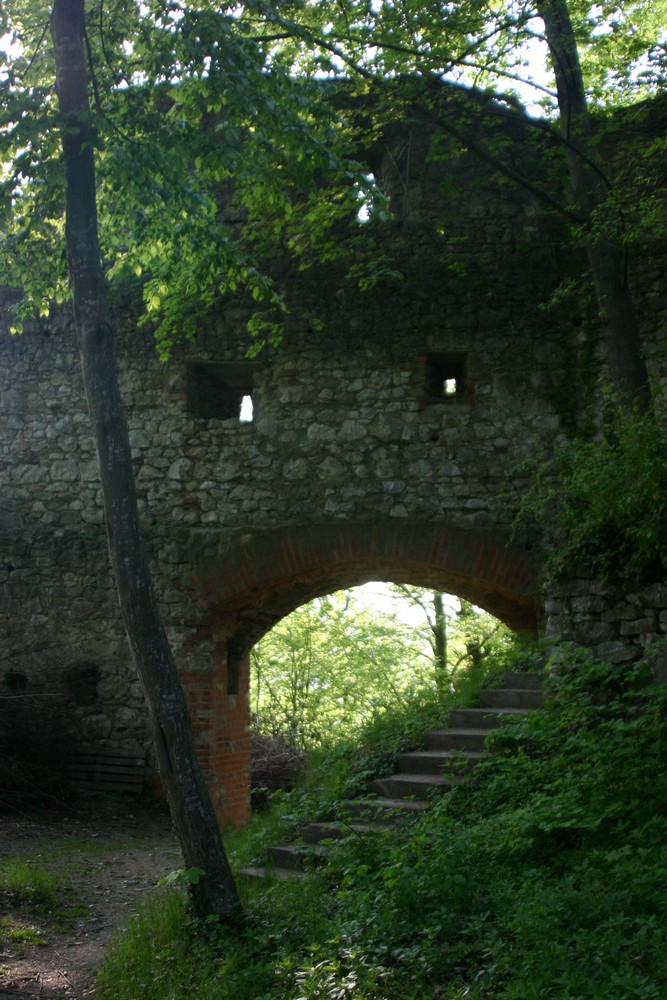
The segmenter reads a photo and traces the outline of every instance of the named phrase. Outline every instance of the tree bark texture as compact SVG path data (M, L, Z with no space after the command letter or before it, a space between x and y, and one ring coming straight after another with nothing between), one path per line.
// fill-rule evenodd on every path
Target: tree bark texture
M94 152L84 44L84 0L54 0L50 25L55 50L57 95L63 120L62 142L66 185L66 241L76 324L86 393L98 456L110 555L126 631L148 705L162 781L187 868L201 869L205 874L190 888L197 913L234 919L241 911L234 880L226 857L217 820L195 754L189 714L151 580L139 522L131 454L122 401L116 377L113 328L106 302L98 239Z
M537 10L543 20L556 80L561 126L565 136L571 187L576 208L586 221L589 229L586 240L586 247L597 298L611 377L620 401L626 407L647 411L651 404L649 379L642 353L638 320L627 278L627 252L622 243L605 234L603 213L609 199L604 179L598 168L598 155L595 149L591 119L589 113L575 35L566 0L537 0Z
M443 593L436 591L434 595L434 619L432 628L434 640L435 669L436 687L438 695L444 696L448 690L449 683L448 672L447 629L447 618Z

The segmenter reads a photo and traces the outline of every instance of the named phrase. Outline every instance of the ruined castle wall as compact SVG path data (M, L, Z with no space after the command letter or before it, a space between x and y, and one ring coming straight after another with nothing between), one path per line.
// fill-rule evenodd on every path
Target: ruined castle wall
M247 767L247 662L233 682L227 673L228 611L196 585L231 552L303 526L427 526L451 533L464 550L466 538L504 547L527 476L523 463L559 446L583 412L589 377L589 317L574 305L544 309L563 276L583 268L564 231L525 191L498 184L489 171L461 153L446 176L412 173L395 178L393 221L356 223L355 236L381 241L395 260L395 273L362 294L346 277L342 263L301 274L287 267L284 282L291 308L282 342L248 361L244 303L222 303L195 343L179 345L166 365L158 360L149 334L137 328L129 310L118 316L118 367L134 457L139 501L160 602L190 700L197 743L222 816L242 818L244 788L218 776L224 759L239 774ZM0 384L3 420L0 432L0 603L3 639L0 684L8 688L21 676L30 688L58 699L64 718L83 742L144 746L148 739L147 713L124 639L108 562L96 461L88 424L73 327L67 308L33 324L20 339L8 336L6 300L0 332ZM510 613L514 598L539 606L539 567L514 590L480 566L448 576L429 575L429 559L414 557L413 582L454 587L480 604L499 596ZM666 303L654 261L641 278L653 299L646 331L653 374L663 376ZM253 422L208 411L211 389L201 375L230 379L253 397ZM316 593L317 582L296 568L290 580L289 600L298 603ZM350 561L335 580L340 586L370 578L371 566ZM409 560L389 547L380 568L387 578L406 570ZM524 527L512 545L534 563L534 536ZM665 631L664 610L656 609L655 626ZM553 623L564 621L555 605L548 610ZM456 392L446 393L442 382L454 380ZM243 599L252 603L252 580ZM617 640L606 630L600 643ZM403 169L392 152L392 169Z

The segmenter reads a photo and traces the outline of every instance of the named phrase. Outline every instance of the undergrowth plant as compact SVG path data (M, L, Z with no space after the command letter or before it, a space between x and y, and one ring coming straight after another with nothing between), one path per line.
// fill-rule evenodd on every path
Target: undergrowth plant
M403 843L381 842L371 871L348 865L342 891L360 934L379 961L393 969L393 981L407 991L416 963L423 962L422 996L467 997L534 998L663 997L667 986L666 901L663 890L667 873L667 791L665 787L667 691L651 685L645 663L621 671L572 651L550 683L547 707L514 726L497 731L494 759L476 769L472 780L435 805ZM370 897L382 902L373 910L365 904Z
M45 939L42 933L31 923L23 919L19 919L9 916L0 916L0 951L7 955L22 956L26 947L34 945L41 945L45 943Z
M475 768L470 779L434 803L424 815L381 834L353 833L334 849L328 867L305 878L245 886L246 925L236 930L187 917L178 894L154 902L114 944L98 980L98 1000L233 1000L430 1000L663 1000L667 993L667 784L667 687L652 684L648 658L629 666L612 667L571 646L559 646L546 673L546 707L493 734L493 758Z
M49 845L37 853L22 857L8 855L0 858L0 907L4 911L0 924L0 946L14 954L19 953L25 944L43 943L51 932L65 933L71 930L77 920L88 912L73 886L71 876L85 864L85 858L94 853L121 849L128 844L83 840L73 837L62 837L50 841Z
M42 864L34 860L18 858L8 858L0 862L0 893L4 894L11 901L28 907L32 910L51 910L58 904L59 896L63 888L62 880L55 874Z
M25 858L7 857L0 860L0 903L5 911L0 920L0 950L12 955L21 955L26 945L44 943L49 930L64 932L70 930L77 919L86 912L71 887L66 872L61 868L55 871L52 864L41 858Z
M603 433L593 440L573 440L554 454L530 467L532 485L523 498L515 526L527 519L552 525L546 556L547 569L553 576L572 571L572 566L583 565L603 583L619 578L631 578L641 582L662 578L667 567L667 414L657 402L653 411L645 414L630 414L610 401Z
M417 688L405 694L398 702L376 713L351 737L346 735L310 753L308 770L297 788L273 795L273 809L256 827L267 831L274 839L281 827L290 826L328 818L335 814L345 815L347 801L363 794L373 778L389 775L396 770L400 754L419 745L426 730L445 726L452 709L474 703L482 686L493 686L509 670L523 671L541 669L546 654L540 643L514 636L512 640L496 648L476 664L454 674L449 690L443 694L436 692L433 686ZM267 842L260 833L256 846Z

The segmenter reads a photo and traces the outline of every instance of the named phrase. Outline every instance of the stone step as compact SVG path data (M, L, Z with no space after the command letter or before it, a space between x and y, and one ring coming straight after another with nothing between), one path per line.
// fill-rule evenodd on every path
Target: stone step
M453 709L450 718L450 725L452 729L489 729L494 728L506 722L516 721L528 714L528 709L522 708L500 708L492 709L480 707L476 708Z
M450 790L458 782L455 777L446 777L435 774L405 774L399 773L389 777L379 778L371 782L371 790L382 796L390 798L413 798L426 801L432 794L442 794Z
M344 808L345 813L351 818L358 818L374 824L378 822L385 824L399 822L409 816L419 816L427 806L426 800L414 800L383 796L372 798L359 799L345 803Z
M352 835L361 837L371 834L379 833L388 828L388 824L377 821L373 823L367 822L314 822L306 825L301 831L301 837L306 844L320 844L324 841L336 841Z
M541 690L545 675L541 672L519 672L513 671L505 673L502 679L503 687L524 690Z
M541 675L510 672L503 677L504 688L481 690L478 708L456 709L451 713L450 728L429 731L424 736L426 750L402 753L399 758L399 773L374 780L369 789L379 797L356 800L343 805L343 814L349 815L349 821L316 822L308 824L301 832L303 843L270 847L268 851L271 868L256 867L244 869L241 874L252 877L263 877L266 873L276 878L302 876L316 865L323 863L327 856L325 843L355 834L361 837L379 832L402 817L419 815L427 806L430 797L447 792L464 778L469 769L490 756L485 750L485 742L491 730L504 722L519 719L542 704Z
M276 870L289 870L305 872L311 868L323 863L327 855L326 849L320 845L290 844L288 845L276 845L268 848L268 857L271 864Z
M510 708L520 708L532 710L541 707L543 703L543 696L540 690L509 688L501 688L497 689L484 689L479 692L479 707L489 707L504 710Z
M486 740L489 734L489 729L473 728L463 728L451 729L450 728L429 731L424 734L424 739L427 750L434 750L455 751L467 753L483 752Z
M463 752L449 749L431 749L429 750L402 753L399 758L399 770L404 773L418 774L463 775L482 760L486 759L491 755L480 751Z
M304 878L306 873L295 869L286 869L258 866L250 866L239 870L238 874L245 877L250 878L271 879Z

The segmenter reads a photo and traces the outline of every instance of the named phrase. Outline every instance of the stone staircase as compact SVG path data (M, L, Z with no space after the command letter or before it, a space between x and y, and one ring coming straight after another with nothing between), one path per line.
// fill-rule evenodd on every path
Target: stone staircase
M452 710L448 728L433 730L424 734L424 749L401 754L398 762L399 770L391 776L375 779L369 789L370 796L344 804L345 820L311 823L300 830L300 840L294 843L269 847L267 866L242 869L241 874L256 877L270 874L277 878L301 876L327 859L327 843L354 834L361 836L380 831L403 817L424 811L433 796L444 794L466 777L472 767L490 756L485 747L490 730L542 706L541 673L506 673L501 687L480 690L478 707Z

